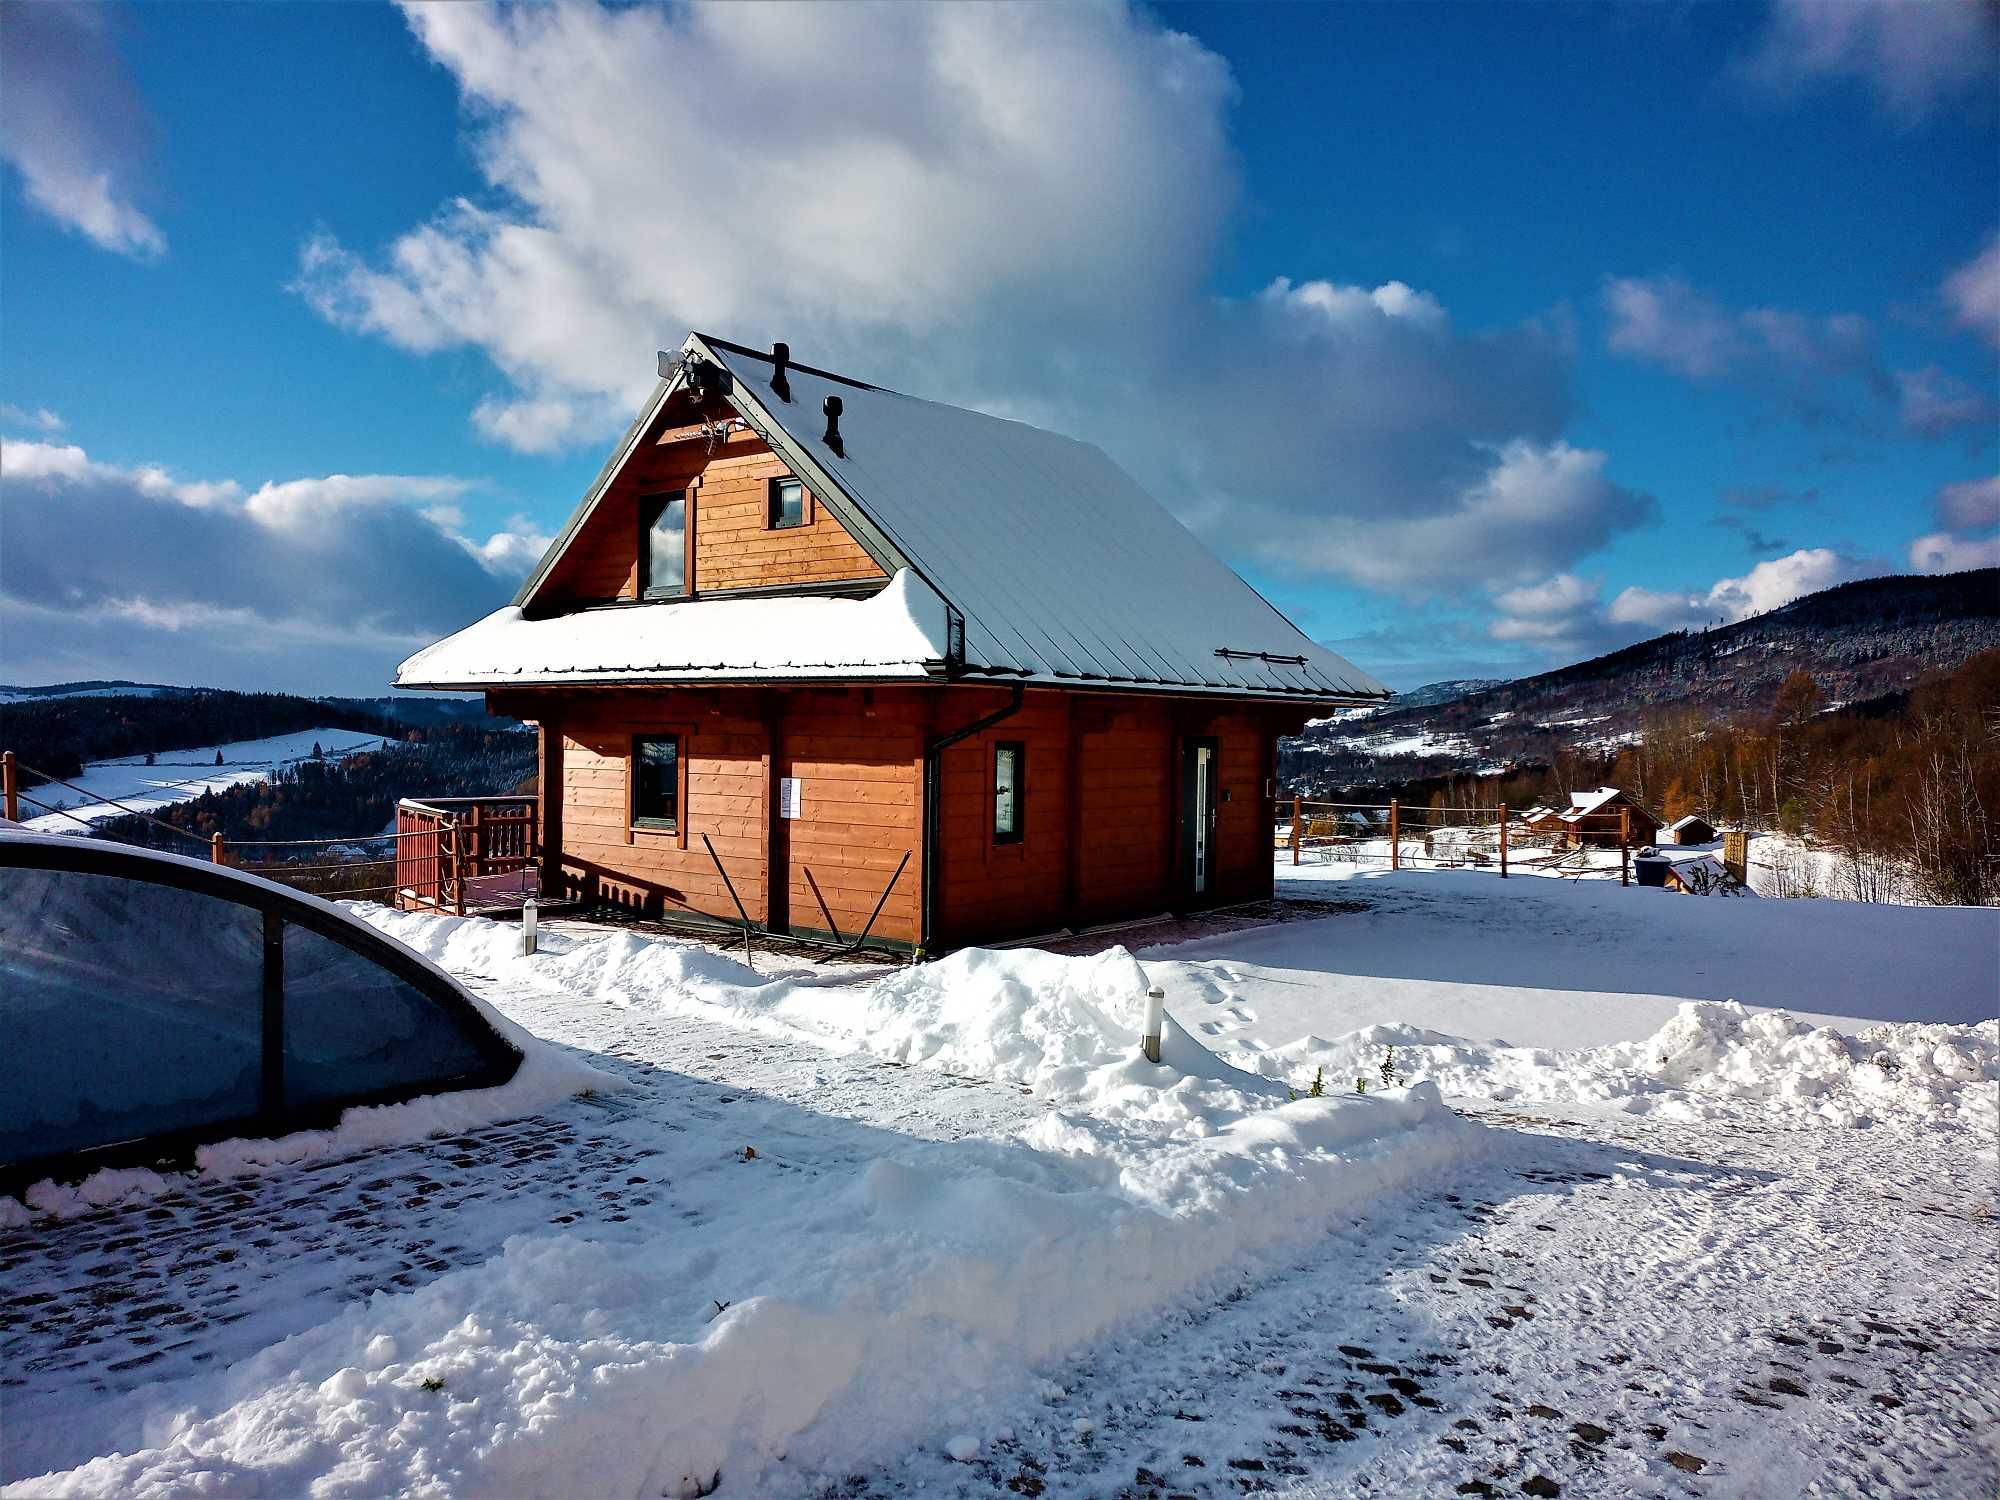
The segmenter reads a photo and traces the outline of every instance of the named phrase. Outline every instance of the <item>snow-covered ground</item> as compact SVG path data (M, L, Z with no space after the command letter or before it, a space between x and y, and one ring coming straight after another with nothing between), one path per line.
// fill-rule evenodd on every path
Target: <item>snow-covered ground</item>
M75 788L49 783L24 790L23 800L65 812L48 812L22 820L29 830L48 833L87 833L85 825L121 816L127 808L147 812L237 784L267 779L280 767L310 759L316 743L329 758L380 745L383 736L346 729L320 728L254 740L159 752L150 767L142 755L88 763L81 775L69 779Z
M2000 1082L2000 912L1693 899L1647 890L1430 871L1377 878L1281 865L1286 891L1325 913L1128 953L971 952L879 977L800 964L760 976L706 946L572 926L525 960L507 926L373 910L369 919L470 981L493 1007L623 1084L547 1107L536 1121L287 1168L273 1150L79 1218L41 1217L0 1237L9 1307L7 1493L611 1495L1004 1494L1501 1493L1594 1494L1989 1493L2000 1374L1993 1221ZM1161 986L1169 1017L1162 1064L1137 1055L1146 987ZM123 1323L105 1293L146 1276ZM233 1293L205 1292L226 1249Z

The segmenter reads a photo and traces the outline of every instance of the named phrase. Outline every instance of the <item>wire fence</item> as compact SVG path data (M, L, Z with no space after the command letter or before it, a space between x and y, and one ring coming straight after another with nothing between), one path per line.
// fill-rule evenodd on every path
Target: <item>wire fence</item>
M1503 878L1519 872L1576 879L1615 878L1630 884L1634 846L1629 808L1513 810L1507 807L1446 807L1423 804L1310 801L1297 797L1277 805L1274 848L1289 851L1294 866L1315 863L1369 865L1390 869L1465 869L1489 871Z

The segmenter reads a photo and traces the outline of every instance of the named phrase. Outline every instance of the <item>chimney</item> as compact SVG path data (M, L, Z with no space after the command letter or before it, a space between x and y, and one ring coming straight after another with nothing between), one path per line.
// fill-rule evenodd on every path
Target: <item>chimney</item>
M783 342L774 342L771 356L774 368L771 383L772 390L780 399L789 403L792 399L787 375L790 353L788 344Z
M844 444L839 428L839 421L843 408L842 400L837 396L828 395L825 399L823 410L826 417L826 427L823 440L836 456L845 457Z

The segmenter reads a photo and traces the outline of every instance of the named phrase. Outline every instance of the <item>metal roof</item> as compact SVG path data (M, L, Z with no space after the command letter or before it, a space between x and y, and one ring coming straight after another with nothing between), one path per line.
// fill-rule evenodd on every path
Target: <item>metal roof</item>
M906 568L930 586L964 621L964 675L1033 682L1319 699L1387 698L1386 686L1304 635L1094 445L1013 421L910 396L795 363L787 367L789 401L772 388L772 357L722 339L695 333L683 351L712 360L729 374L727 400L813 488L888 573ZM519 597L527 604L680 378L663 381ZM824 441L828 396L841 399L841 453Z

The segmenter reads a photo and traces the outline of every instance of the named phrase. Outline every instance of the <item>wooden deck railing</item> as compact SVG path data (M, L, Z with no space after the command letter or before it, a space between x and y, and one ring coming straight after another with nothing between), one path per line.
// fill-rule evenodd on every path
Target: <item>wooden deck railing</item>
M397 806L396 875L398 905L464 914L468 904L485 905L520 894L520 877L538 867L536 796L479 797L404 799Z

